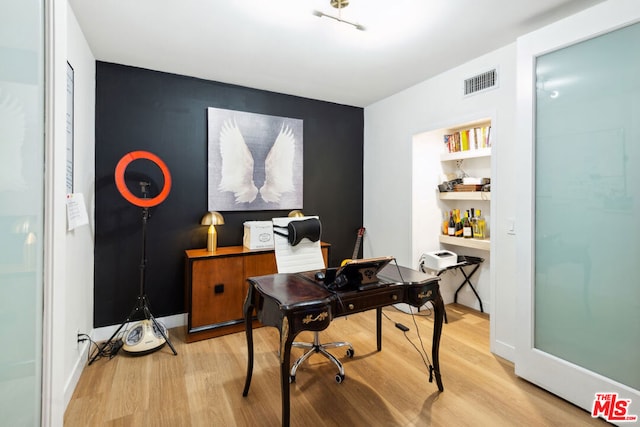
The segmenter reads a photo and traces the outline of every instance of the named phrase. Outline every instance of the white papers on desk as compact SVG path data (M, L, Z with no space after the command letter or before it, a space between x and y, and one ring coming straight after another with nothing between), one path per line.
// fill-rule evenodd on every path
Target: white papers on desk
M66 204L67 208L68 232L82 225L88 224L88 216L84 198L82 193L67 194Z

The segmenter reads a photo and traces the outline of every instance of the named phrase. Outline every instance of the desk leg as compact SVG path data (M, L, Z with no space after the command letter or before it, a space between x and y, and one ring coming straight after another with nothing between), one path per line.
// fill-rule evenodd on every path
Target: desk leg
M444 323L447 323L448 325L448 320L447 316L446 307L444 310ZM438 272L437 275L439 278L446 270L442 270Z
M381 351L382 343L382 308L376 308L376 318L377 340L377 351Z
M280 346L281 392L282 416L282 427L289 427L290 423L290 353L294 336L289 329L289 325L288 318L284 316L280 336L281 342Z
M247 397L252 377L253 364L254 354L253 350L252 325L252 315L254 307L253 304L253 285L249 284L249 291L244 304L245 331L246 333L248 356L248 361L246 379L242 396Z
M434 324L432 348L433 367L436 381L439 391L444 391L439 365L439 346L443 323L443 318L446 313L442 297L438 291L436 298L433 300L434 316Z

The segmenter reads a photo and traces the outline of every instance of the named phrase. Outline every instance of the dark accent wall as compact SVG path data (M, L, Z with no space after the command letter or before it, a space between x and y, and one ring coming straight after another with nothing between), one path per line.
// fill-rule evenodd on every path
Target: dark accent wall
M115 166L124 155L134 150L146 150L159 156L167 165L173 182L170 194L164 202L150 209L146 230L146 291L154 317L184 313L184 250L206 247L206 228L198 224L207 207L207 107L213 107L302 119L304 128L304 214L320 216L323 226L322 240L331 243L330 266L337 266L343 258L351 258L358 228L362 225L363 180L363 109L188 77L97 61L96 74L96 177L95 200L96 210L94 327L121 324L135 305L141 284L143 209L126 201L117 190L114 179ZM217 227L219 246L242 245L243 221L264 220L287 215L288 211L223 212L225 225ZM155 197L164 185L161 173L150 161L136 160L126 170L125 179L131 192L140 196L139 180L151 181L149 197Z

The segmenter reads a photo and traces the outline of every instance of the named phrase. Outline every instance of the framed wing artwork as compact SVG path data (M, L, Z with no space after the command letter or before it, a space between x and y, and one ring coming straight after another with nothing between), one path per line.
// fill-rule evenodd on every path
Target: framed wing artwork
M208 211L217 211L302 209L303 191L303 121L299 119L289 118L208 107Z

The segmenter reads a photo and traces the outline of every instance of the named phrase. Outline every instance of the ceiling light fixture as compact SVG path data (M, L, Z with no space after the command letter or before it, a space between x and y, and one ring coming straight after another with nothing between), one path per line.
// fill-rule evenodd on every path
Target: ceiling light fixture
M361 31L365 31L366 29L363 25L342 19L341 14L341 10L345 7L349 5L349 0L330 0L330 5L338 10L338 15L334 16L321 11L315 10L312 13L316 16L321 18L326 17L342 23L348 24Z

